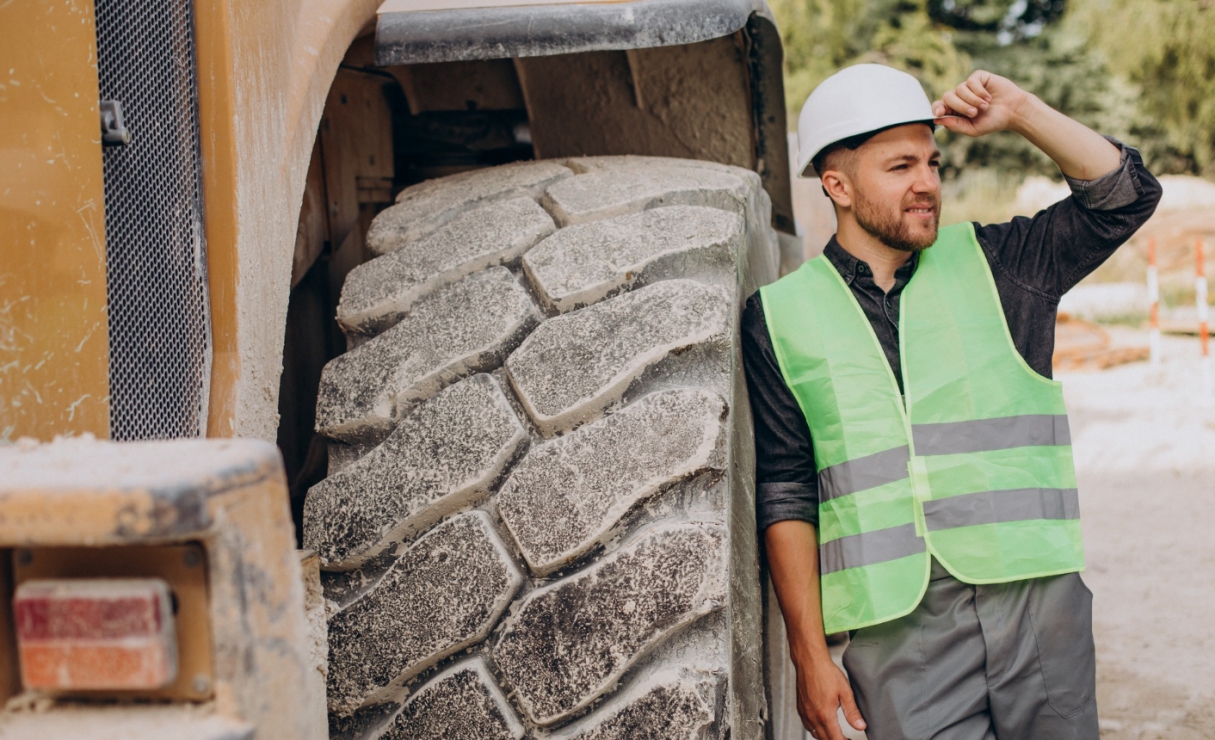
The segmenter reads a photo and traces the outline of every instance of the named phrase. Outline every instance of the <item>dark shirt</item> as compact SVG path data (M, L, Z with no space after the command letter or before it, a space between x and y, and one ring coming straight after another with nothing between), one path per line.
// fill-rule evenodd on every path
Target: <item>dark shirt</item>
M1121 168L1093 181L1068 180L1073 195L1030 217L1018 217L1007 223L976 227L976 235L990 265L1014 345L1031 369L1050 378L1057 307L1062 295L1099 266L1151 216L1162 194L1158 181L1147 171L1137 150L1114 141L1122 150ZM779 520L796 519L818 524L818 479L809 427L779 369L765 321L759 293L747 299L741 322L742 353L754 420L757 478L757 523L760 531ZM917 254L895 272L895 285L887 293L875 284L870 266L845 251L833 237L823 252L848 285L868 319L901 386L898 340L899 296L917 269Z

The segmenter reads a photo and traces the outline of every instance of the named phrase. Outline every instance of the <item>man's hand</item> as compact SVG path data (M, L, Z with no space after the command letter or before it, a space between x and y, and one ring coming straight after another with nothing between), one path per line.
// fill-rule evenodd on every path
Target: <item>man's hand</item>
M952 132L974 137L1005 130L1009 130L1021 135L1051 158L1066 176L1077 180L1090 181L1116 170L1121 164L1121 151L1101 136L1082 124L1053 109L1035 96L1023 90L1006 78L984 71L976 71L965 81L931 105L937 122Z
M1015 128L1016 122L1031 96L1008 79L985 71L980 70L972 73L968 79L944 95L942 99L932 103L934 116L947 116L936 121L952 132L975 137Z
M797 673L798 710L803 724L817 740L845 740L837 718L839 707L843 707L846 719L856 730L864 730L866 725L856 704L849 682L841 670L828 658L795 660Z
M805 521L787 520L770 525L764 533L769 570L786 626L792 660L797 670L798 710L804 726L819 740L845 740L837 719L838 710L842 705L850 725L863 731L865 724L857 707L848 680L831 659L825 639L820 594L817 533L813 525Z

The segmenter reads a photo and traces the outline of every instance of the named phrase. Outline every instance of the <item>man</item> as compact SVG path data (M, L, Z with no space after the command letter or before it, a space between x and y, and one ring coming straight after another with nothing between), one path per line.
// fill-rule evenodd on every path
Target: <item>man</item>
M1015 740L1098 739L1090 594L1077 573L1084 568L1075 477L1062 391L1050 378L1058 298L1111 255L1153 212L1161 191L1136 150L1100 136L1000 76L980 71L933 104L913 77L880 65L857 65L826 79L810 96L799 120L800 176L817 176L836 209L838 229L821 256L748 299L741 332L757 443L757 514L798 677L798 708L806 728L819 740L842 740L837 711L872 740ZM1026 138L1059 165L1073 195L1034 216L996 225L961 224L938 229L941 193L934 125L974 138L1009 130ZM830 661L825 634L851 633L844 660L848 678Z

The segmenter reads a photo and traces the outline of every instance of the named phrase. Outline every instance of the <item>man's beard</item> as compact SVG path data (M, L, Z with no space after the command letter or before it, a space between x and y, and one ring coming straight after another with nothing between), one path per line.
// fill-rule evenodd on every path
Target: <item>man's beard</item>
M938 193L919 198L910 206L917 207L932 207L933 215L931 232L923 237L914 235L903 217L903 206L893 214L886 211L857 191L854 215L858 223L864 230L887 246L900 251L917 252L928 248L936 241L940 212L940 201Z

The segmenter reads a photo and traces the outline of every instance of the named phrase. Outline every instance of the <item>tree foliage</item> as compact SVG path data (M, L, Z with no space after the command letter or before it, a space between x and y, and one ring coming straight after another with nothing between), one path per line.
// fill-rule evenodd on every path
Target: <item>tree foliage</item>
M1038 35L1044 27L1057 21L1062 17L1065 7L1065 0L929 0L928 7L930 16L934 21L961 31L997 34L1009 39L1026 38Z
M1009 77L1053 106L1099 130L1140 147L1156 170L1164 172L1215 170L1215 0L769 0L782 28L787 60L786 96L794 113L820 81L846 65L870 61L886 63L914 74L934 97L961 81L971 70L981 68ZM1019 175L1057 172L1043 155L1018 136L997 136L974 140L955 137L943 138L948 176L969 165L992 167Z
M1163 169L1176 171L1193 170L1215 176L1215 0L1072 0L1071 25L1088 39L1094 51L1104 59L1112 71L1138 87L1138 101L1143 120L1143 133L1149 137L1144 149Z
M934 23L927 13L928 0L771 0L781 28L787 63L786 89L790 105L800 105L818 83L842 67L863 62L887 63L914 73L935 96L955 84L958 77L966 72L969 62L954 46L948 30Z

